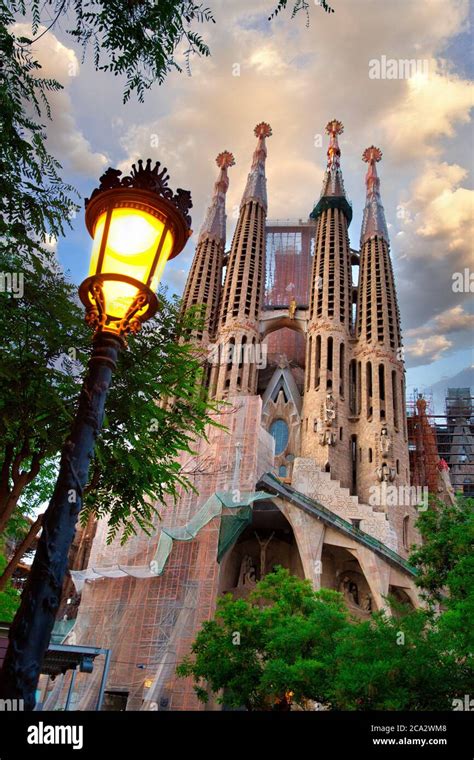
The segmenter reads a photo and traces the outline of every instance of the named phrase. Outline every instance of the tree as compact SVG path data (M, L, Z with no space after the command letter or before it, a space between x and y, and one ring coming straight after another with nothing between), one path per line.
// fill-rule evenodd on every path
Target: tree
M20 602L20 592L14 588L10 581L0 593L0 621L5 622L11 622L13 619ZM3 572L6 565L6 560L3 554L0 552L0 572Z
M177 300L168 300L164 291L160 295L161 307L156 317L145 325L137 335L129 338L129 348L121 354L108 400L106 421L99 441L81 519L86 522L90 514L108 519L110 541L121 531L123 542L139 527L151 532L153 519L166 499L176 497L180 488L191 489L191 481L181 472L177 457L181 451L192 451L194 436L204 435L214 406L208 400L199 381L201 357L183 337L202 323L199 309L182 314ZM57 456L70 425L77 401L79 382L84 372L90 338L81 313L61 278L42 270L39 275L31 272L25 282L25 294L16 306L11 294L0 293L0 318L7 335L0 347L0 440L3 463L1 485L0 526L11 534L15 523L36 493L42 504L49 500L54 486ZM30 544L42 523L37 522L29 534Z
M454 506L435 501L427 512L421 514L418 525L425 542L413 551L410 562L419 568L417 583L424 590L427 607L415 610L397 606L395 600L389 600L395 615L377 611L364 621L349 618L341 595L330 590L313 591L309 582L294 578L281 568L263 579L247 600L233 599L231 595L219 599L215 619L204 624L192 646L191 653L176 670L180 676L194 678L196 694L203 702L208 700L208 691L225 694L218 699L234 706L263 710L277 703L289 705L290 693L295 704L304 707L309 699L336 710L452 710L453 701L470 693L474 678L472 621L474 617L473 500L459 498Z
M15 19L2 1L0 7L0 231L0 252L3 272L16 271L6 269L3 257L10 257L14 254L37 265L48 253L44 243L60 236L77 207L70 196L74 191L72 187L62 182L58 173L61 165L46 151L44 125L40 120L44 112L50 118L51 114L46 93L62 89L56 80L43 78L39 74L41 67L31 54L27 39L15 36L8 28Z
M62 14L67 15L74 25L68 32L83 45L84 53L90 44L93 48L94 61L96 69L127 77L124 92L124 103L135 93L141 102L145 93L155 82L162 83L171 70L182 72L184 66L178 62L182 57L186 69L190 74L190 58L195 54L206 57L210 55L210 49L195 28L195 24L216 23L211 9L203 4L187 0L104 0L100 2L90 3L83 0L50 0L53 16L50 22L51 10L48 11L47 29L52 29ZM30 4L22 0L11 0L8 4L13 11L21 13L31 12L33 18L32 33L36 39L45 5L41 0L31 0ZM293 0L292 18L301 10L305 11L308 21L310 4L307 0ZM271 20L288 7L288 0L280 0L268 19ZM327 13L335 12L325 0L317 3Z
M296 578L285 569L279 568L259 582L249 598L234 600L230 594L219 599L215 619L204 623L192 647L192 653L176 670L181 677L194 677L196 694L205 703L208 699L208 689L214 693L225 692L216 699L232 707L244 706L249 710L269 710L277 706L289 705L290 700L303 706L308 699L325 700L334 672L333 657L337 635L347 628L347 614L341 594L327 589L315 592L309 581Z
M42 463L57 455L70 425L78 391L78 384L89 336L79 307L75 299L75 290L60 273L41 265L29 267L16 256L3 256L3 264L22 277L22 295L17 298L13 292L4 291L0 292L0 322L2 326L2 340L0 344L0 454L2 463L0 477L0 532L4 531L16 508L23 491L38 475ZM70 358L76 354L78 362Z
M334 678L325 697L333 709L350 710L452 710L452 700L468 686L463 669L456 652L446 648L446 643L431 615L422 610L410 611L401 617L390 617L380 612L374 613L368 621L356 622L349 626L339 638L334 653Z
M467 667L472 661L472 653L474 649L474 636L472 624L474 617L474 499L462 497L459 493L454 504L446 504L438 499L433 499L428 510L421 514L417 526L424 542L413 551L410 560L419 571L417 582L428 605L435 609L440 604L443 611L438 620L440 632L445 636L446 646L454 649L459 657L463 659Z

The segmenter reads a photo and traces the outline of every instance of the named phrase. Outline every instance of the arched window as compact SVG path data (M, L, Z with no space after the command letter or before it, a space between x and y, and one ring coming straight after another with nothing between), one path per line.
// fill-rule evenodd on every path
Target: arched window
M345 348L343 343L340 344L339 365L339 370L340 386L339 390L341 398L344 398L344 384L345 362Z
M409 516L405 516L403 520L403 544L404 548L408 550L409 548L408 538L409 524Z
M367 418L371 419L373 410L372 403L372 396L373 392L372 387L372 366L371 362L367 362L366 369L366 386L367 408Z
M315 388L318 389L320 384L321 364L321 335L316 336L316 345L315 368Z
M287 467L284 465L280 465L279 470L279 477L285 478L287 475Z
M279 418L273 421L270 427L269 431L275 441L275 455L281 454L287 447L289 436L289 431L287 423L282 419Z

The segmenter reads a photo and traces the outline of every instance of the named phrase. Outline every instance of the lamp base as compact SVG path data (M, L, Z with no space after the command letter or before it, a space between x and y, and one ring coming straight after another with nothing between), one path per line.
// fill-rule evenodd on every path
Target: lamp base
M101 273L86 278L79 288L79 296L86 309L85 321L94 329L95 333L102 332L109 332L119 336L124 336L130 333L137 333L144 322L154 316L158 308L159 303L156 295L148 286L130 277L123 275ZM127 311L123 317L118 317L108 313L103 284L108 282L117 282L130 285L136 289L136 293L131 299Z

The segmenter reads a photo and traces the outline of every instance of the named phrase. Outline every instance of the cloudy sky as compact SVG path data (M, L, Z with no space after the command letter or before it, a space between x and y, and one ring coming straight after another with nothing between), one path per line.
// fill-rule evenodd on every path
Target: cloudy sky
M226 148L236 155L228 197L228 235L229 241L255 142L253 127L263 119L273 126L267 161L269 218L306 218L320 194L327 145L324 127L329 119L339 118L346 128L340 140L345 187L355 210L350 230L351 246L358 248L364 193L364 169L360 154L371 143L384 151L379 170L389 230L405 340L409 391L445 381L473 365L474 310L469 285L453 289L453 274L474 271L472 221L472 50L469 37L469 0L331 0L336 13L329 15L311 4L309 29L302 12L291 21L289 12L267 22L275 0L207 0L217 22L199 29L211 49L212 58L192 60L192 76L174 73L146 94L146 102L122 104L122 81L107 74L94 72L90 53L83 63L82 54L68 34L65 17L33 47L47 75L55 76L64 86L63 92L52 95L53 121L48 127L49 149L63 164L63 177L87 196L108 164L125 169L138 157L152 157L167 165L173 186L192 190L194 236L182 254L169 266L165 281L173 291L181 293L193 254L194 244L216 175L215 156ZM90 243L80 215L69 233L57 246L59 260L77 284L86 275ZM383 56L387 61L416 60L419 72L404 70L403 64L383 70ZM380 61L381 78L371 78L376 67Z

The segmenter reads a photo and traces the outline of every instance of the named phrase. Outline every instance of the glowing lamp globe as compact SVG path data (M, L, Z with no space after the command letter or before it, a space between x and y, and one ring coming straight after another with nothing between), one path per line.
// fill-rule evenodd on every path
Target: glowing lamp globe
M145 320L153 316L158 306L158 301L155 295L167 261L179 254L191 233L190 226L191 220L187 213L192 204L189 192L179 189L175 195L167 185L168 177L166 168L161 170L158 161L153 169L149 159L146 166L140 161L132 167L130 176L120 179L121 172L110 168L101 178L101 185L86 202L86 226L93 239L89 275L80 288L80 296L87 309L86 319L96 330L105 330L121 334L137 331Z

